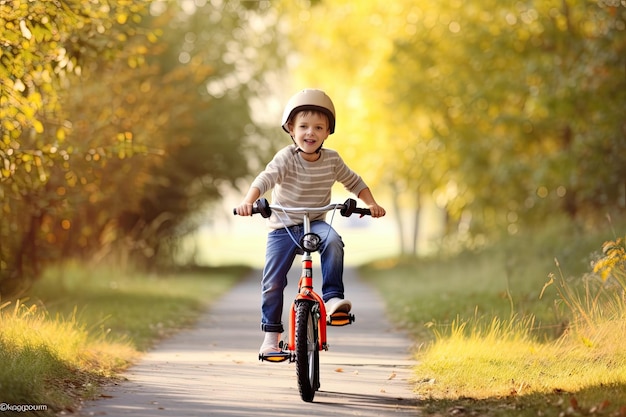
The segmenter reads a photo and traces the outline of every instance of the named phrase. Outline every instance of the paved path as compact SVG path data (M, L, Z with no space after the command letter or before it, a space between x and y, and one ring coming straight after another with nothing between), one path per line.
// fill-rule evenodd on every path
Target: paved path
M410 342L404 335L393 330L384 313L384 307L379 296L356 278L354 270L348 269L345 275L346 294L352 301L356 322L349 326L329 328L329 350L320 352L321 386L312 404L303 402L298 393L294 364L258 362L257 354L263 335L259 329L260 281L258 273L241 283L221 299L201 318L194 329L183 331L159 345L126 373L127 381L106 390L102 399L86 403L80 416L186 417L197 416L361 416L420 415L416 397L410 389L411 367ZM295 293L299 266L297 262L290 276L290 284L286 292L286 308Z

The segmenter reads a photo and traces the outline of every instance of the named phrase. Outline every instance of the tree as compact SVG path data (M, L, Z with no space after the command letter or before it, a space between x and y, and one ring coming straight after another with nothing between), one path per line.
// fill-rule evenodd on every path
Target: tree
M626 9L614 2L536 0L528 2L459 2L445 3L398 1L391 3L373 0L356 3L346 1L297 3L289 10L293 18L294 46L298 51L297 69L302 83L325 85L339 98L339 118L348 124L336 146L358 157L380 183L390 184L394 199L419 211L421 196L427 195L448 212L451 234L470 236L494 234L503 229L513 234L524 224L542 221L547 213L564 210L572 215L609 208L624 209L624 111L626 96L624 72ZM321 57L330 57L330 65L319 65ZM317 22L313 31L302 20ZM409 229L401 223L400 231Z
M429 31L427 18L414 37L398 43L396 59L409 65L396 65L396 87L423 92L428 101L411 96L411 108L435 115L433 125L456 161L454 183L467 190L467 196L459 195L448 207L452 217L459 218L462 212L469 209L478 220L474 227L508 226L511 232L515 232L519 220L541 219L559 206L572 215L581 209L595 207L600 197L609 206L619 206L618 191L623 188L623 180L618 180L623 162L615 160L604 170L597 168L606 166L608 150L623 148L624 138L623 130L624 114L620 110L626 102L623 67L625 13L623 9L590 2L558 2L546 0L526 4L502 2L469 6L465 4L454 14L437 14L435 25Z
M118 258L120 265L127 261L154 267L167 262L169 251L181 234L193 227L194 214L219 196L221 183L234 181L248 172L246 158L258 148L245 142L262 131L252 120L248 100L264 91L262 75L265 66L275 66L279 61L273 53L272 18L265 3L230 2L217 6L208 3L198 8L191 2L91 1L87 7L74 1L27 2L18 0L2 5L1 103L3 132L0 150L3 177L0 187L3 214L0 226L0 291L5 293L36 278L43 265L78 257L85 260Z
M2 203L2 221L0 225L0 289L19 287L23 277L31 278L38 274L42 260L57 251L54 235L46 233L50 226L64 230L72 226L66 217L58 215L65 210L64 188L54 187L50 180L53 170L70 171L76 146L68 139L72 129L72 122L64 108L62 99L65 91L81 76L85 63L99 59L112 59L125 38L134 34L135 30L129 22L137 23L146 5L128 1L114 2L103 1L86 4L75 1L49 1L33 2L15 0L0 3L1 52L0 59L0 110L2 122L0 149L1 169L0 195ZM68 182L74 182L77 177L68 174Z

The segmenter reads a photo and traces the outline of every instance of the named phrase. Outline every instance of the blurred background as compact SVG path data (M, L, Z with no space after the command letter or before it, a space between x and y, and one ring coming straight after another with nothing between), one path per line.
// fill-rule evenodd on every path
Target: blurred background
M355 264L381 258L429 256L485 247L501 239L566 221L582 230L606 223L608 217L623 217L626 210L626 3L622 0L479 0L440 2L413 0L311 1L177 0L132 1L128 0L8 0L0 3L0 296L27 288L49 266L72 262L156 271L182 265L262 264L266 229L261 218L236 218L231 214L252 180L278 150L291 142L279 126L283 105L292 94L305 87L322 88L333 98L337 111L337 129L325 145L339 151L351 168L363 176L389 215L382 219L334 219L348 246L347 262ZM348 197L340 187L335 194L338 203Z

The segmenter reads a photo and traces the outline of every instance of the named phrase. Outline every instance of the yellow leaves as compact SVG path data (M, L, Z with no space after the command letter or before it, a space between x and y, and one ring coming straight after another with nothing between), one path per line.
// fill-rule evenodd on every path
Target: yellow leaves
M117 141L121 143L117 147L117 154L118 158L123 159L131 156L135 153L135 149L133 143L133 133L129 131L119 132L116 136Z
M141 55L134 55L128 57L127 62L129 66L129 67L134 69L139 67L145 63L145 58Z
M128 18L128 15L124 13L121 13L117 15L116 18L117 23L121 24L125 24Z
M56 134L56 139L60 142L64 142L66 137L66 133L64 128L61 127L57 129Z
M67 183L68 186L73 188L74 187L76 186L78 182L78 178L75 172L74 171L70 171L65 174L65 179Z
M147 38L149 42L154 43L156 43L159 39L158 34L154 32L151 32L147 34Z
M8 119L4 119L3 121L2 119L2 126L5 130L10 131L16 129L16 125L13 121Z
M133 137L133 133L129 131L125 131L127 132L121 132L117 134L117 140L121 142L132 142Z
M594 263L593 272L597 273L600 272L600 275L603 281L606 281L611 274L617 275L623 279L626 278L626 251L623 240L624 239L620 238L614 241L609 241L605 242L602 249L604 256Z
M44 129L44 127L42 123L38 120L34 119L36 120L33 120L33 126L36 132L39 133L43 133Z

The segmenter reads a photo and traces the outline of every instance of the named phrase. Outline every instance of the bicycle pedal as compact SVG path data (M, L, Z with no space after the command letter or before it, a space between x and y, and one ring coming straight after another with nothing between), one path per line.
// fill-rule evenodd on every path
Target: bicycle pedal
M290 359L291 355L289 352L274 352L270 353L262 354L260 352L259 356L259 360L262 361L274 362L275 363L283 362Z
M351 324L355 321L355 315L343 312L337 312L327 317L327 324L331 326L343 326Z

